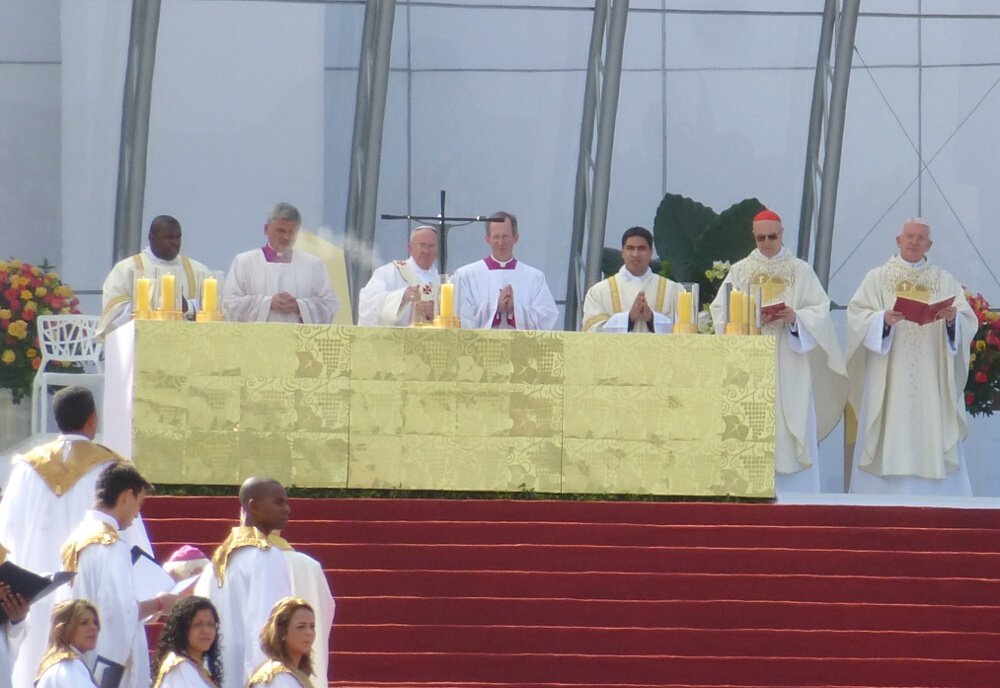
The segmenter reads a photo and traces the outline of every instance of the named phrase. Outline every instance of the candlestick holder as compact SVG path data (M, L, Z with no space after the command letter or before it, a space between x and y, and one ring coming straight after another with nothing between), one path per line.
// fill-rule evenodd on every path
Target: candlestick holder
M166 311L162 310L159 310L150 312L150 320L169 321L178 321L183 320L183 313L178 310L170 310Z
M205 311L204 310L196 312L195 317L196 322L220 322L225 320L222 312L218 310L212 311Z
M728 322L725 327L725 335L739 335L744 334L743 327L740 323Z

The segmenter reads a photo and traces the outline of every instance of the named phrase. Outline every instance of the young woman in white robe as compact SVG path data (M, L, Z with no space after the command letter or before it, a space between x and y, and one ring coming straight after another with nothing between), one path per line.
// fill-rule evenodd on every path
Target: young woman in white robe
M217 611L208 599L196 596L182 598L175 606L166 620L158 642L154 661L155 673L153 688L217 688L221 685L223 670L218 630L219 618Z
M312 659L313 644L316 636L315 612L303 598L285 597L278 601L260 635L261 650L270 658L255 671L248 684L248 688L314 688L311 678L314 674Z
M52 612L50 638L47 652L43 657L34 684L35 688L93 688L96 684L90 671L83 660L83 654L96 647L100 629L98 612L92 603L84 599L72 599L57 604Z

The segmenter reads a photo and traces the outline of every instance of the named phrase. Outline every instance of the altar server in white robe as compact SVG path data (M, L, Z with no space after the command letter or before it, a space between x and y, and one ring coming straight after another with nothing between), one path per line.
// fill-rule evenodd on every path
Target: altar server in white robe
M491 248L491 255L484 259L461 267L455 273L454 278L459 286L459 315L462 327L468 329L553 330L558 318L558 309L542 272L519 261L513 256L513 249L519 239L517 217L503 210L492 214L492 220L486 223L486 241Z
M584 300L583 331L614 333L650 333L665 334L671 332L679 285L653 272L649 268L653 253L653 238L648 229L639 226L630 228L623 233L621 251L624 264L618 273L593 285L588 291Z
M143 620L171 610L179 597L170 593L163 593L152 599L138 600L133 577L131 546L121 538L120 531L129 527L138 515L147 491L152 487L130 463L119 462L108 466L101 473L96 484L94 508L86 512L82 521L70 535L61 550L63 569L77 574L66 589L68 598L90 600L99 611L102 623L101 633L94 651L86 653L85 662L97 673L95 666L103 659L125 667L121 688L147 688L150 684L149 654Z
M395 260L376 269L368 283L360 290L358 326L408 326L416 322L429 323L433 321L440 280L435 264L438 254L438 238L436 229L428 226L421 226L412 231L408 245L409 257L405 260Z
M199 284L204 277L212 274L204 264L180 254L182 235L181 225L177 219L168 215L160 215L152 220L148 233L148 245L142 252L119 261L107 276L103 286L103 305L101 334L106 335L131 319L134 306L134 290L136 277L154 278L157 269L173 272L184 299L184 314L189 319L193 319L196 311ZM153 291L158 286L154 282Z
M775 456L775 486L779 496L784 492L821 492L818 443L836 427L842 417L847 394L847 374L843 354L832 323L829 298L812 269L783 246L783 228L780 217L771 210L762 210L753 218L752 231L757 248L732 266L723 283L746 293L754 284L761 287L762 306L785 306L775 314L762 316L761 335L776 337ZM724 334L725 289L721 289L710 307L717 334Z
M315 615L316 635L313 656L313 669L320 682L325 683L329 674L329 639L335 614L336 606L322 564L303 552L297 551L277 532L273 532L269 538L274 546L283 552L288 565L292 584L292 595L305 599L313 609Z
M53 398L53 408L56 422L61 432L57 439L14 458L11 476L0 502L0 540L9 550L9 559L18 566L42 574L52 573L61 569L60 547L93 504L98 475L108 466L125 459L107 448L93 442L98 422L94 398L88 388L73 386L62 389ZM13 678L15 686L30 686L36 675L39 663L46 649L55 594L38 599L32 606L24 623L24 638L16 649ZM151 545L140 518L122 534L123 539L152 553Z
M267 240L263 247L239 254L234 258L224 285L223 309L226 320L246 322L272 322L318 324L331 324L339 307L339 300L332 288L326 266L320 258L306 252L293 250L301 223L301 215L296 207L287 203L278 203L271 211L264 229Z
M254 476L243 483L239 492L243 515L243 525L233 528L226 540L214 551L211 568L205 570L195 587L195 594L209 598L219 612L224 673L223 688L243 688L256 668L266 659L260 647L259 636L275 603L281 598L291 595L292 583L288 565L282 551L270 543L269 535L286 527L290 512L286 491L277 480Z
M963 392L968 374L971 342L979 323L965 297L963 287L949 272L928 262L926 255L932 245L930 226L920 218L907 219L896 241L900 253L868 273L848 306L848 356L851 381L850 406L857 415L857 433L850 480L850 492L971 496L972 491L961 443L968 433ZM953 296L953 303L939 312L936 320L922 326L905 319L903 314L893 309L899 295L932 304Z

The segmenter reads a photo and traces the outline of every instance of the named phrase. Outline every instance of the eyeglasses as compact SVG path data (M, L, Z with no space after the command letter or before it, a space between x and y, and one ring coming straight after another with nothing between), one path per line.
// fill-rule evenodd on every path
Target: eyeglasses
M773 241L779 238L779 233L772 233L765 235L754 235L755 241L758 243L762 243L765 241Z

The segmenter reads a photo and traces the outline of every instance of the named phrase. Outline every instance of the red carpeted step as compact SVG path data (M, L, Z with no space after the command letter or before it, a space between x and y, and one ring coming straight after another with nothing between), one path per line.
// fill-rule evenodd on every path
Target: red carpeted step
M768 658L735 656L707 658L700 657L556 654L418 653L337 653L340 680L362 679L389 681L474 681L482 678L487 666L490 680L505 682L563 682L600 685L606 682L621 683L683 683L693 685L731 684L745 686L809 686L833 684L851 685L861 681L874 686L919 686L929 688L945 688L951 686L994 686L1000 662L977 660L904 659L800 658L778 655Z
M789 657L815 657L819 647L826 656L861 658L903 658L917 656L942 659L995 659L1000 641L1000 634L906 631L814 630L735 629L602 627L471 625L411 625L339 624L334 646L337 652L533 653L582 654L703 656L708 657L726 656L771 657L778 651Z
M658 599L803 601L975 605L1000 605L1000 583L994 579L932 579L885 577L752 574L661 574L598 572L573 572L569 573L502 571L371 570L347 571L333 569L327 573L336 594L352 596L376 589L381 595L435 597L454 597L457 590L472 597L609 599L614 600L654 600Z
M999 632L1000 606L969 606L934 604L833 603L729 600L696 601L668 599L652 601L618 600L470 598L458 597L433 599L421 597L360 597L338 596L337 622L347 624L411 624L456 625L484 619L499 625L551 625L557 622L567 626L604 626L658 627L668 620L672 625L695 628L722 629L754 627L765 629L798 628L934 631L964 633Z
M744 573L790 573L930 577L992 578L1000 569L1000 553L930 552L757 548L596 546L592 545L459 545L311 543L300 547L322 562L336 562L339 567L367 569L419 569L559 571L692 572Z
M709 543L719 547L852 549L862 541L867 549L879 550L948 551L995 551L1000 529L843 527L839 526L794 526L634 524L626 523L574 523L531 521L488 522L484 521L372 521L352 520L338 521L293 519L285 533L299 543L318 542L388 544L516 544L525 543L575 545L703 546ZM169 536L176 526L173 519L154 520L157 531ZM235 521L205 519L206 527L216 522L229 528Z
M644 502L520 500L410 499L292 499L292 520L296 520L513 521L539 521L587 523L788 525L861 527L956 528L1000 528L1000 509L947 509L915 507L792 505L703 502ZM153 496L144 502L143 517L167 517L183 515L199 518L237 518L240 505L235 497L187 497Z

